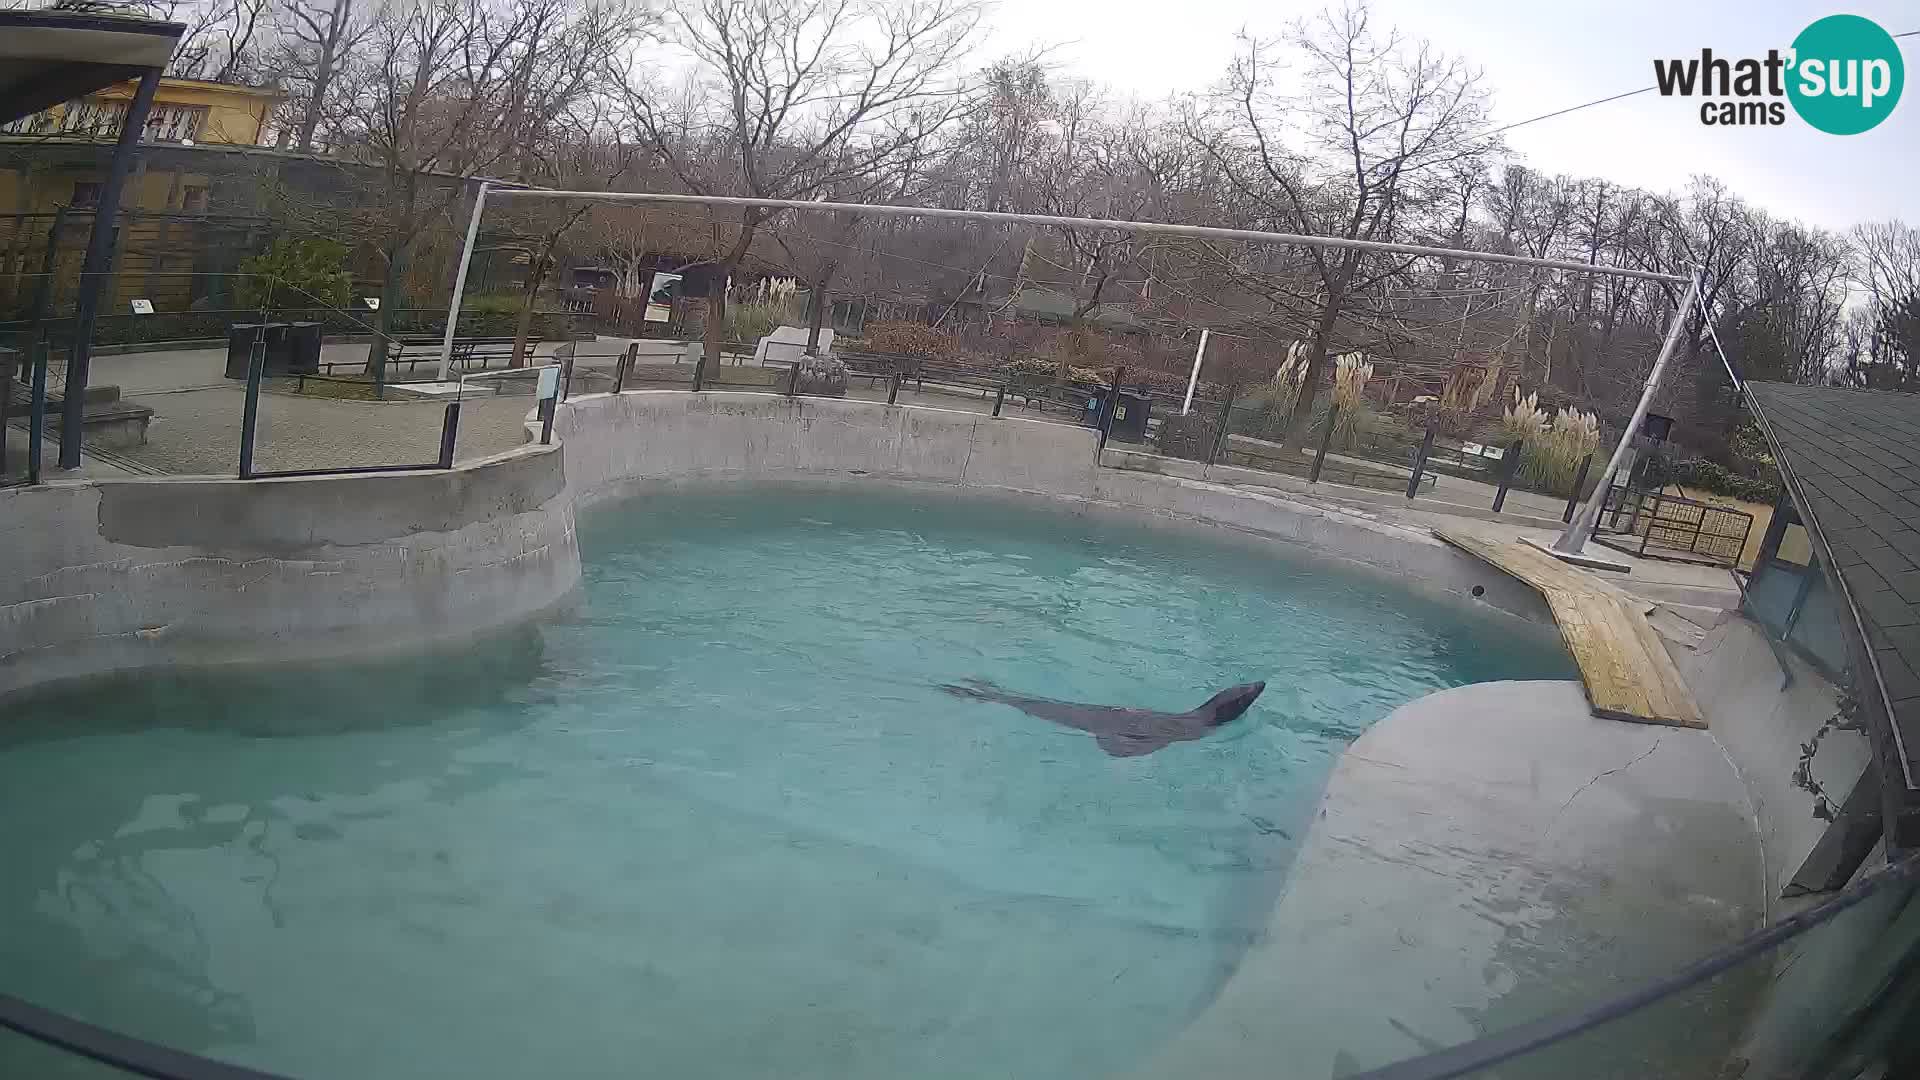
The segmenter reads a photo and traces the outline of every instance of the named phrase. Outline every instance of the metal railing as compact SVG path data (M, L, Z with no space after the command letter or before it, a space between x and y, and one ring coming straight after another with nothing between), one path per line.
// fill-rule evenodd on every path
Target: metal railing
M1671 974L1582 1008L1567 1010L1367 1072L1348 1074L1355 1080L1441 1080L1472 1075L1574 1039L1668 1001L1747 964L1769 958L1776 951L1878 897L1895 897L1904 888L1909 902L1920 875L1920 855L1908 855L1877 872L1865 876L1821 902L1777 920L1733 944L1676 968ZM282 1075L231 1064L137 1038L33 1004L26 1000L0 991L0 1028L85 1059L152 1080L288 1080ZM1890 993L1884 985L1868 997L1867 1009L1903 1007L1897 980ZM1276 1080L1289 1076L1285 1062L1275 1062L1270 1069ZM1896 974L1907 957L1884 958ZM1554 1074L1578 1080L1582 1074L1561 1069ZM1881 1020L1881 1037L1899 1028Z
M1601 524L1594 537L1599 544L1642 557L1737 567L1743 556L1755 521L1751 513L1665 493L1618 487L1609 492L1603 505Z

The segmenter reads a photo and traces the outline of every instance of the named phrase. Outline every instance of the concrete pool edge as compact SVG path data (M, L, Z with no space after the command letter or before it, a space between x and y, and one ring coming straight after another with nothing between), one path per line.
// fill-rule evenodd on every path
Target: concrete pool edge
M9 574L0 588L0 698L90 678L145 669L378 657L468 639L521 623L566 601L580 582L579 554L562 448L532 446L444 470L242 480L194 477L64 481L0 492L0 549L9 553Z
M1094 463L1098 436L1090 429L1042 421L858 401L723 392L631 391L583 396L564 403L556 414L555 435L568 449L568 477L580 508L669 486L718 483L904 484L1034 500L1153 523L1175 521L1226 529L1264 541L1275 541L1394 578L1399 585L1484 610L1490 608L1552 629L1551 614L1536 592L1435 540L1426 530L1394 523L1382 515L1175 477L1101 468Z
M1466 606L1552 626L1538 595L1411 528L1360 512L1178 478L1100 469L1094 464L1095 433L1076 426L871 402L719 392L639 391L581 396L557 407L554 445L530 445L444 470L260 478L176 477L66 480L0 491L0 550L9 553L8 576L0 585L0 701L29 690L144 669L366 658L454 643L520 624L566 601L580 581L576 510L655 484L731 481L905 483L1024 499L1155 523L1189 522L1306 549Z

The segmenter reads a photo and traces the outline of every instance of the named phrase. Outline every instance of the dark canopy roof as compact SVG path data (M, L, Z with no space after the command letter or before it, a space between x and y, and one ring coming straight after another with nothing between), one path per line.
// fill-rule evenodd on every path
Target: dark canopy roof
M0 11L0 123L10 122L110 85L138 77L148 69L164 67L185 27L179 24L106 12L47 9Z
M1890 814L1888 835L1904 846L1920 845L1920 678L1920 395L1749 382L1748 390L1800 514L1807 522L1829 580L1843 599L1841 623L1850 636L1856 685L1881 765L1884 810Z

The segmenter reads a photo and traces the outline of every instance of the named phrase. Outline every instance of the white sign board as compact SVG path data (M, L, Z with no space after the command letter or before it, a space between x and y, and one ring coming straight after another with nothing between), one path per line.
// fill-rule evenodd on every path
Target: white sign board
M559 367L547 367L540 371L537 388L536 399L541 400L557 397L559 382Z
M368 296L361 299L366 308L373 311L378 311L381 305L380 297Z
M150 299L142 298L131 299L131 312L138 315L150 315L154 313L154 308Z
M670 320L672 302L679 293L682 274L660 272L653 275L644 318L646 322L666 323Z

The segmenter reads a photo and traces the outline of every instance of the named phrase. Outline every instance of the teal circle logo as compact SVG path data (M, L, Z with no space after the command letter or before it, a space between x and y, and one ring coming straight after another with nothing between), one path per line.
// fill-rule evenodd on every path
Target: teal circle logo
M1824 17L1806 27L1793 42L1794 60L1786 91L1795 111L1811 126L1829 134L1852 135L1868 131L1884 120L1898 103L1904 83L1904 61L1897 42L1881 26L1863 17L1847 14Z

